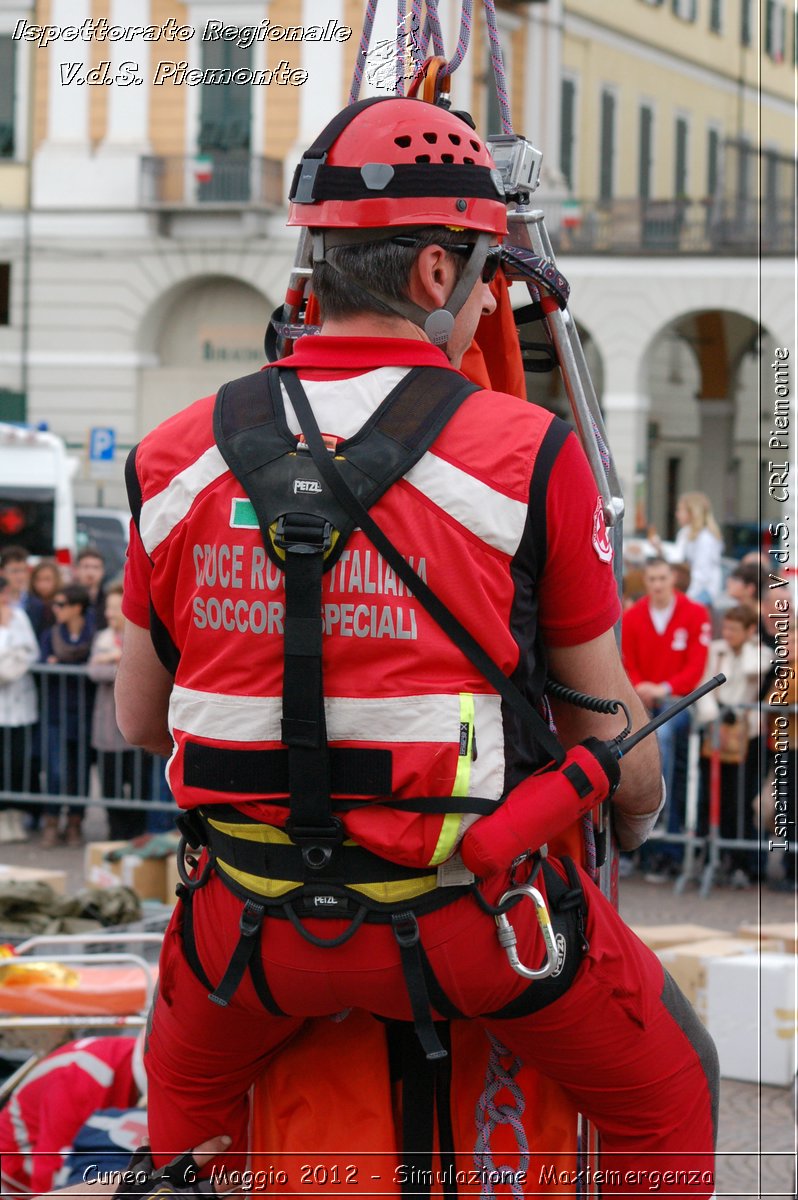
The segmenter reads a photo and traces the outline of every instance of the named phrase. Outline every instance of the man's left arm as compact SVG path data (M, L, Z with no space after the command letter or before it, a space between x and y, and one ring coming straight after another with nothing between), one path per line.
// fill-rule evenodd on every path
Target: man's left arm
M613 630L609 630L592 641L573 646L551 646L548 650L549 673L553 678L569 687L594 696L622 700L630 710L634 730L646 724L649 718L622 665ZM655 815L663 798L660 761L656 737L652 735L641 742L622 760L620 784L613 799L617 830L623 848L631 849L646 837L645 822L635 818ZM567 748L591 736L605 741L619 734L625 723L623 712L615 716L597 713L561 702L551 702L560 739ZM630 823L625 822L625 817L633 818Z

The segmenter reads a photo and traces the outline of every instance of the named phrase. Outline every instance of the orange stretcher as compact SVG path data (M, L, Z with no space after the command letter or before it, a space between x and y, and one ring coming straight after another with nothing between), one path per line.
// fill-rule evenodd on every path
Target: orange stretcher
M0 957L0 1037L24 1041L36 1031L52 1030L62 1034L71 1027L140 1027L145 1021L157 979L157 964L146 960L144 946L151 945L155 956L162 940L162 934L146 932L102 932L89 934L38 936L27 940Z

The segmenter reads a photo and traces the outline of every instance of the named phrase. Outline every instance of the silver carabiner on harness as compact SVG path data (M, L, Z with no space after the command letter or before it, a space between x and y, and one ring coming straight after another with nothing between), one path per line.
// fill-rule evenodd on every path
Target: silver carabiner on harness
M516 950L517 936L505 912L495 916L498 940L506 952L511 967L523 977L534 980L544 979L555 973L560 966L560 953L555 938L548 909L540 891L529 883L510 888L502 896L499 902L499 908L515 896L526 896L533 901L539 927L545 944L547 955L545 964L539 969L531 969L521 964Z

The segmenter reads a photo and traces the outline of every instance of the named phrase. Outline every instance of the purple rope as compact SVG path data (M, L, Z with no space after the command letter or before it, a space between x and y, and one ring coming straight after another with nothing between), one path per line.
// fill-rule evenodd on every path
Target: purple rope
M406 16L406 0L397 0L397 24L395 94L400 97L405 95L405 78L407 39Z
M437 7L437 0L427 0L427 14L426 23L431 34L433 52L434 56L445 57L445 53L443 39Z
M604 440L594 419L591 416L592 429L602 463L606 472L609 472L610 466L610 452Z
M485 1030L491 1046L483 1090L477 1102L475 1116L478 1134L474 1150L473 1159L482 1179L480 1200L493 1200L495 1194L494 1179L510 1187L515 1200L523 1200L524 1194L523 1184L529 1164L529 1148L525 1130L521 1119L526 1105L522 1091L514 1080L522 1064L491 1032ZM490 1143L492 1132L500 1125L511 1125L518 1148L518 1167L497 1166L493 1158ZM515 1104L495 1104L496 1095L505 1087ZM505 1069L500 1058L511 1056L510 1065Z
M496 20L494 0L484 0L486 18L491 50L491 62L500 109L502 126L502 133L507 134L513 134L512 121L504 67Z
M461 64L464 59L469 47L473 19L472 14L472 8L473 0L463 0L461 15L461 20L455 52L445 71L445 75L452 75Z
M348 103L353 104L359 99L365 64L370 44L377 4L377 0L367 0L366 10L362 32L355 64Z
M422 25L421 16L422 0L413 0L412 7L410 38L410 45L413 62L416 73L426 57L426 49L429 43L430 34L427 21Z

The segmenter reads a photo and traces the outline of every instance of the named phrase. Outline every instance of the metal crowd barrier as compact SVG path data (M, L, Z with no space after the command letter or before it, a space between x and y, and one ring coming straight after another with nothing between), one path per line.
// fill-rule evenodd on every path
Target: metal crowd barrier
M684 812L678 831L666 827L667 809L646 844L683 846L683 856L673 889L679 893L690 883L698 884L701 896L707 896L724 874L734 883L734 872L741 872L753 883L766 878L768 855L780 852L796 855L795 824L796 777L794 748L790 767L768 750L768 713L796 720L797 705L721 705L721 719L699 726L694 719L686 738L686 749L670 802ZM771 772L776 766L782 774L784 786L779 789L793 809L781 827L783 836L768 827L770 797L765 792ZM743 737L737 759L732 758L722 732L733 714L736 721L746 720L752 710L761 715L757 738ZM757 795L761 797L758 815L755 810Z
M89 679L85 665L36 664L30 669L36 683L39 719L34 725L0 727L0 802L4 808L20 807L29 810L35 806L81 808L94 803L106 808L175 814L178 810L167 788L164 775L165 760L129 746L124 752L103 750L92 747L92 716L97 685Z

